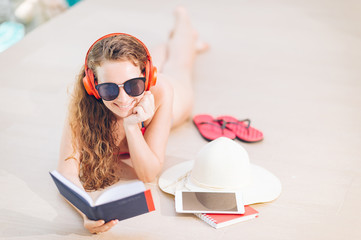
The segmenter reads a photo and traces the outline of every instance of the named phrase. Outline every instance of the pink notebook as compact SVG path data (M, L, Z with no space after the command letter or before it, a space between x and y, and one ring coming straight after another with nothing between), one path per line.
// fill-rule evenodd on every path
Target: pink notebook
M211 214L199 213L195 213L195 215L210 225L215 228L219 228L227 226L240 222L255 218L259 216L259 212L253 208L247 205L245 205L245 213L243 214Z

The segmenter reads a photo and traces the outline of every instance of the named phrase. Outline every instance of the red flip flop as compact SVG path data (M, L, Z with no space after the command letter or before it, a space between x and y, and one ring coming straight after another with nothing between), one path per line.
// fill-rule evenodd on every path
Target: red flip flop
M211 116L206 114L201 114L193 117L193 121L203 138L209 141L211 141L223 136L223 137L227 137L231 139L235 139L236 135L231 130L227 129L225 124L221 124Z
M234 132L237 138L242 141L250 143L257 142L263 140L263 133L260 131L250 126L250 121L249 119L239 120L231 116L219 116L216 120L220 122L220 124L225 124L226 128Z

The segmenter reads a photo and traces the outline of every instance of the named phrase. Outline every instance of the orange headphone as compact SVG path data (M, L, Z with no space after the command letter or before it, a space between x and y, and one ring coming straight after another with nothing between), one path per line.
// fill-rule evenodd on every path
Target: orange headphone
M144 48L147 54L147 61L145 64L145 76L146 80L145 85L145 90L147 91L153 86L156 84L157 76L157 67L153 66L151 57L149 52L144 43L140 41L140 40L133 36L125 33L112 33L104 36L95 41L91 46L88 51L86 55L85 62L85 75L83 79L83 83L86 91L89 95L93 95L96 99L100 99L101 98L98 93L98 92L95 87L97 84L97 82L95 82L93 70L89 69L87 65L88 55L90 51L97 42L106 38L114 36L123 35L129 36L132 37L140 43Z

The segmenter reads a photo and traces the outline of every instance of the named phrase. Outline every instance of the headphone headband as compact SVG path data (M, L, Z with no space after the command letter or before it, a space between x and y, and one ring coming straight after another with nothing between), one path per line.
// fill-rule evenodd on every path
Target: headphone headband
M137 38L129 34L125 33L111 33L106 35L105 35L98 39L91 45L86 54L85 62L85 66L86 70L88 68L87 63L89 52L91 51L95 44L104 39L115 36L123 35L128 36L133 38L142 45L146 52L148 61L150 61L152 60L149 52L147 48L144 43Z

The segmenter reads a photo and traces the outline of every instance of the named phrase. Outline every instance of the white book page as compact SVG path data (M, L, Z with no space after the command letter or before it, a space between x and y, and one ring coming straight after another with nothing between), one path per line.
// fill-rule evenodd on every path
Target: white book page
M94 206L99 205L117 200L143 192L146 190L143 182L142 182L138 180L134 180L136 181L132 181L124 183L114 185L104 191L96 200Z
M89 204L89 205L93 206L93 200L85 191L81 189L73 183L67 179L56 170L53 170L51 173L52 175L62 182L71 189L77 193L85 199Z

